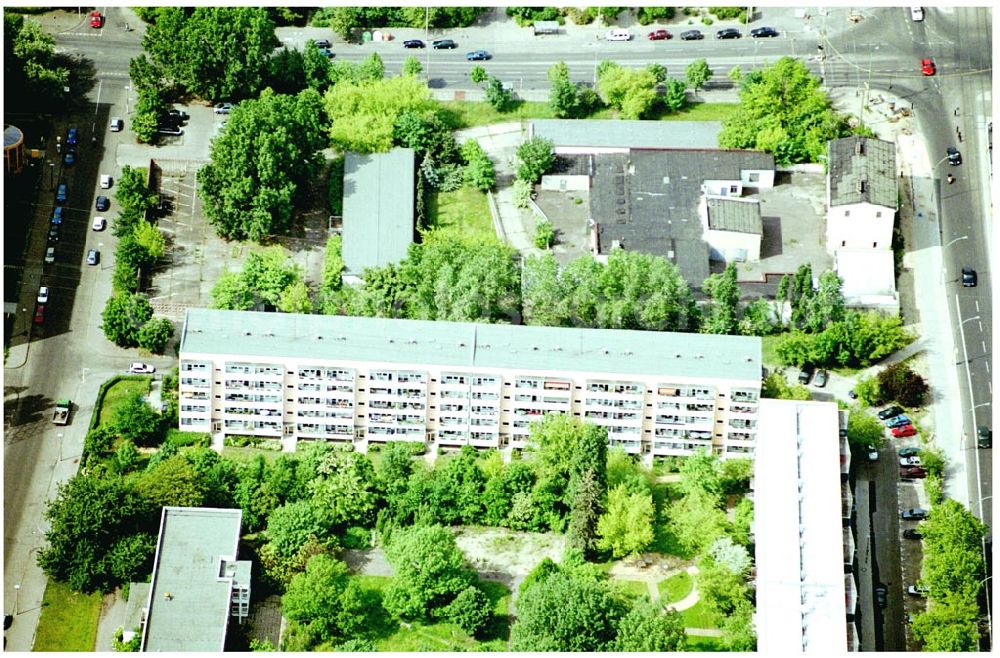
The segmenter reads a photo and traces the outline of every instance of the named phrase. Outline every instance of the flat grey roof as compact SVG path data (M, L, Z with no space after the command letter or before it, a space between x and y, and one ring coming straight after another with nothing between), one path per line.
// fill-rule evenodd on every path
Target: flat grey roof
M727 198L709 197L707 201L708 223L709 229L763 235L763 228L759 202L748 200L742 200Z
M894 143L862 136L852 136L829 141L829 177L831 194L830 205L837 206L867 202L872 204L896 209L898 202L898 184L896 179L895 148Z
M216 652L223 651L230 612L230 579L220 577L220 556L235 560L241 528L241 509L232 509L164 507L162 515L143 642L143 651L193 651Z
M181 356L196 354L332 360L381 361L411 364L434 364L464 368L509 368L529 370L588 371L652 376L665 375L759 381L761 374L761 340L755 337L645 331L565 328L426 321L201 309L188 309L181 337Z
M348 153L345 158L343 212L343 259L348 272L358 274L368 267L379 267L401 261L407 254L407 250L414 237L415 193L415 154L413 149L397 148L387 153L364 154Z
M708 149L631 149L628 154L594 154L594 171L590 194L591 217L598 225L601 255L610 253L616 241L625 249L666 257L677 265L681 274L692 288L700 289L709 274L709 248L703 237L703 225L697 209L705 180L741 180L741 170L774 170L774 160L771 154L751 151Z
M604 148L718 148L718 135L723 127L721 122L648 121L644 120L605 120L541 119L531 121L530 135L551 139L555 146L593 147Z

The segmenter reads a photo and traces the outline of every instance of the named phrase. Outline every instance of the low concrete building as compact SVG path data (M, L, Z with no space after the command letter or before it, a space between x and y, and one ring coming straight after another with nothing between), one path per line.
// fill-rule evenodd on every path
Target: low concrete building
M362 154L348 153L345 159L343 209L343 237L342 250L346 279L359 278L365 268L379 267L398 262L406 257L407 251L415 236L415 153L413 149L397 148L387 153Z
M238 546L241 530L241 509L163 507L152 577L143 625L141 651L204 652L220 652L224 650L229 620L234 617L241 624L249 614L251 564L248 560L238 560Z
M710 260L726 262L754 262L759 260L763 230L763 225L759 202L751 199L716 197L704 197L704 237L709 246L709 254Z
M847 306L853 308L872 308L895 314L899 312L899 298L895 284L895 259L893 251L877 249L840 249L835 251L834 269L843 281L842 292Z
M649 149L717 149L718 135L722 129L722 122L675 122L632 120L609 120L537 119L528 123L527 138L540 137L552 140L555 154L626 154L632 149L642 148Z
M827 191L827 250L832 253L840 249L873 249L890 250L895 215L898 204L898 186L894 144L874 138L854 136L829 141Z

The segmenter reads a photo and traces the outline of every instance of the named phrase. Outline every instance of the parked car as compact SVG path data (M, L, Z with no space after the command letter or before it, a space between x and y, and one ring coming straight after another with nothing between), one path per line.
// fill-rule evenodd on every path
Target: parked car
M607 31L605 36L605 40L610 41L631 41L632 36L629 30L625 28L614 28Z
M46 252L44 259L45 264L49 264L54 263L55 259L55 247L47 247Z
M335 57L335 53L331 50L328 48L321 48L320 47L319 52L328 58L332 58L331 59Z
M649 40L667 40L673 38L670 32L664 29L659 29L649 32L648 37Z
M41 305L36 305L34 316L34 323L39 324L44 324L44 316L45 306Z
M58 224L51 224L49 230L48 234L47 239L49 243L55 243L59 241L59 234L60 230Z
M913 425L909 424L896 427L892 428L891 432L894 438L903 438L916 435L917 432Z
M90 26L93 28L100 28L103 26L104 18L100 11L96 10L90 13Z
M60 206L56 206L53 211L53 215L51 219L50 218L50 223L54 225L58 225L62 223L63 219L62 214L64 208Z
M879 457L879 453L877 449L870 446L867 451L867 458L869 462L877 462Z
M184 134L182 129L172 125L168 125L162 124L158 126L157 131L158 134L172 136L180 136Z
M901 512L901 518L904 520L923 520L927 518L928 512L921 508L911 508Z
M913 6L915 7L910 7L911 19L916 22L924 21L924 11L922 7L918 6Z
M771 27L759 27L751 30L750 35L755 38L763 38L778 37L780 33L775 29Z
M216 114L229 114L234 107L233 103L227 102L218 103L213 106L214 112Z
M884 422L888 428L900 427L906 425L913 424L906 414L900 414L902 415L895 416Z
M825 369L820 369L816 374L813 383L813 385L820 388L825 387L828 381L828 373Z
M907 587L907 594L911 596L926 598L930 588L923 584L912 584Z
M947 158L950 165L957 166L962 164L962 157L960 152L957 148L953 147L948 147L946 150Z
M50 289L46 286L40 286L37 296L36 300L38 304L46 304L49 299Z
M100 187L103 189L108 189L113 185L113 180L111 175L103 174L100 178Z
M110 131L115 132L119 132L123 130L124 126L123 120L119 117L112 117L109 125Z
M92 230L97 231L103 231L106 227L106 219L102 216L96 216L92 223Z
M74 148L67 148L67 149L64 155L64 164L67 166L71 166L75 164L76 156L76 152Z
M899 457L899 465L903 467L914 466L921 466L922 464L921 460L919 456L908 456L904 457Z
M874 587L874 591L876 602L879 608L885 608L887 605L887 593L888 591L887 586L881 583L877 583Z
M440 39L432 42L432 49L453 49L457 48L457 43L450 39Z
M78 144L78 137L79 133L77 128L69 128L67 133L66 144L70 146Z
M976 270L975 270L970 267L963 267L961 271L962 273L962 287L976 287L978 278Z
M877 416L879 419L884 421L896 416L903 414L904 410L898 406L892 406L888 408L878 412Z
M978 429L978 442L977 444L979 448L991 448L992 442L992 429L985 426L980 426Z
M62 183L58 185L56 195L56 201L60 203L66 202L68 194L68 187L66 183Z
M852 388L852 389L848 391L848 395L849 399L855 400L858 399L858 395L856 391Z
M144 363L140 362L132 362L129 367L129 372L135 374L147 374L155 372L155 367L149 364Z
M110 202L107 196L100 195L96 197L95 204L96 210L101 211L107 211L110 206Z
M723 28L725 29L718 30L716 34L716 39L737 39L741 37L741 34L738 28Z
M936 71L936 66L932 59L928 58L921 59L921 71L924 76L931 76L935 75Z
M313 42L318 48L330 48L332 44L328 39L314 39Z
M483 60L483 61L491 59L492 56L487 51L483 50L475 50L467 53L466 58L469 61L478 61Z
M905 447L897 450L899 457L909 457L918 455L920 451L920 448L914 447Z
M814 367L812 365L806 364L801 369L798 375L798 382L803 385L808 384L811 378L814 371Z
M903 531L903 537L907 539L918 540L922 538L922 534L920 533L919 529L914 528L910 528Z
M690 30L680 33L680 40L702 40L705 36L698 30Z
M180 125L187 121L191 117L186 113L176 109L170 109L160 119L160 125Z
M905 478L925 478L927 474L926 470L923 468L918 466L900 467L900 477Z
M403 41L403 48L416 48L420 49L425 48L425 44L422 40L416 39L412 39Z
M92 266L99 264L100 258L100 252L95 249L90 249L87 254L87 265Z

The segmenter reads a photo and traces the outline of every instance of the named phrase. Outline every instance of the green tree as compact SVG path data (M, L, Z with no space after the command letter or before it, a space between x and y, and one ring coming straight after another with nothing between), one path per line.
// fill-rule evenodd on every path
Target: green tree
M405 528L395 531L391 542L386 548L386 557L395 570L395 577L385 594L384 606L391 614L408 619L424 619L440 617L446 608L465 588L474 583L476 578L456 544L453 535L444 527L436 525Z
M309 627L310 634L323 641L343 637L359 625L349 621L345 624L345 617L363 616L363 612L345 605L346 594L349 590L347 565L329 555L321 554L308 559L304 572L294 576L282 598L282 612L289 620Z
M339 6L327 8L331 13L328 24L331 29L342 39L347 42L351 42L353 35L354 28L359 25L359 16L361 8L357 7Z
M282 312L291 313L308 314L313 312L313 305L307 284L303 281L299 280L289 286L283 290L279 298L277 306Z
M49 528L46 534L47 546L38 553L38 564L47 575L67 584L75 591L88 592L96 591L109 592L119 585L149 572L155 548L155 537L152 531L156 522L155 510L125 480L90 474L75 476L59 486L55 499L48 503L45 515Z
M739 323L738 330L741 335L752 336L765 336L773 334L777 329L775 317L771 302L764 298L758 298L744 307L742 317Z
M856 449L881 448L885 441L884 428L876 418L862 411L859 407L855 406L851 409L848 419L847 432L849 444Z
M509 110L513 102L513 94L512 90L505 87L501 80L494 76L490 76L486 81L485 97L488 103L497 111L503 113Z
M362 153L383 152L392 149L395 124L398 117L406 110L421 113L435 109L435 104L425 83L412 76L398 76L380 80L362 83L344 81L327 91L324 97L326 113L330 121L329 137L332 145L342 151L354 151Z
M597 89L601 98L607 105L620 111L622 119L640 119L645 117L654 106L658 98L656 88L660 82L657 78L657 71L648 69L627 69L614 62L605 60L597 69Z
M161 415L148 404L141 393L137 392L127 396L116 411L116 418L113 426L116 434L141 446L155 442L159 437L161 429Z
M471 636L475 635L485 627L492 615L490 600L482 590L474 586L470 585L460 592L450 604L443 610L443 617L449 621L456 624L464 631Z
M4 15L4 41L5 83L8 111L31 110L35 112L56 110L65 100L64 88L70 81L70 73L56 55L53 38L44 31L37 20L7 11Z
M720 504L723 493L723 471L718 457L703 449L686 458L680 468L679 488L684 493L690 495L697 492L704 492L710 495L716 504Z
M722 274L712 274L704 282L703 289L712 300L711 311L705 319L702 329L704 333L725 334L736 334L738 325L738 311L740 292L737 280L736 264L730 263Z
M808 315L806 319L806 328L814 333L821 331L830 324L844 320L846 313L845 302L842 292L843 280L832 270L827 270L820 275L817 290L811 295L809 302Z
M598 523L597 532L600 537L599 546L603 549L610 550L615 558L642 552L653 540L653 528L654 508L652 498L649 494L629 494L624 486L620 485L608 493L607 512L601 516Z
M732 612L723 618L721 626L722 636L722 642L726 650L736 652L755 652L757 647L755 629L753 620L755 612L753 604L745 600L738 600L735 605Z
M625 612L610 595L605 584L587 579L559 570L543 578L544 586L533 586L522 588L518 601L518 617L511 630L510 650L518 652L537 651L602 651L610 649L615 639L618 622Z
M165 249L165 240L163 235L156 226L146 222L139 222L135 227L133 234L136 243L145 250L144 264L150 265L154 263L163 256Z
M276 245L249 252L240 272L224 272L212 289L213 304L215 308L234 310L251 310L260 304L266 304L278 308L289 290L301 282L298 266L291 261L282 247Z
M157 194L150 189L147 180L147 171L143 168L133 167L129 165L123 165L121 173L115 182L115 190L114 195L116 200L124 210L144 211L155 206L157 202Z
M552 65L548 72L548 78L551 83L549 103L554 115L558 118L569 118L577 116L580 107L576 85L570 81L568 66L562 60Z
M931 652L973 652L979 649L978 610L975 601L963 599L959 597L949 597L944 601L931 603L926 612L915 615L910 626L915 637L923 643L923 650Z
M168 506L202 507L207 493L197 471L184 455L176 454L159 462L154 469L145 471L136 482L136 491L157 508Z
M923 536L924 556L922 567L922 579L929 587L932 600L944 602L949 595L962 600L974 602L981 589L985 575L982 540L987 531L986 527L968 510L955 500L949 499L932 508L928 520L922 524L921 532Z
M879 372L877 376L877 386L885 402L894 401L906 407L917 408L925 405L929 388L924 378L915 372L905 363L894 363Z
M686 637L683 620L677 611L662 612L661 605L651 602L646 596L636 599L631 608L619 621L617 635L611 649L620 652L667 652L684 651L686 646Z
M702 58L693 61L685 68L685 79L688 85L697 93L713 75L711 69L708 65L706 60Z
M603 509L601 498L602 492L595 479L593 470L588 469L582 476L576 488L572 503L568 536L570 546L582 551L585 556L592 556L598 547L598 525Z
M322 94L331 85L331 60L311 41L307 41L301 55L302 85L298 86L289 85L289 90L283 93L295 94L305 87L311 88ZM292 69L295 70L295 63L292 63ZM276 89L280 94L282 90Z
M808 400L812 398L808 388L798 384L790 385L784 375L780 372L770 372L764 379L762 387L761 396L765 398L797 400Z
M284 96L265 90L258 99L245 101L232 112L225 130L211 142L210 163L198 171L199 194L204 201L205 214L220 236L229 239L249 239L259 243L272 234L286 232L290 226L293 207L301 195L299 188L317 177L320 170L320 150L326 146L322 133L324 118L321 98L315 90L307 89L294 96Z
M470 79L473 83L480 84L484 82L488 79L488 75L484 67L480 65L474 65L470 71L469 76Z
M671 506L668 523L668 528L676 537L679 545L690 554L697 554L717 538L726 533L726 515L718 506L718 499L703 490L695 490Z
M374 468L366 456L359 453L341 453L333 452L323 457L319 465L320 476L313 480L308 487L311 503L325 526L330 527L345 528L352 525L367 525L374 521L374 514L377 502L376 483Z
M106 337L120 347L133 347L137 345L139 332L142 327L152 316L152 309L145 296L138 294L127 295L119 293L109 298L102 313L102 329Z
M660 101L665 108L672 112L676 112L680 110L687 104L686 85L683 81L672 78L668 78L663 82L664 88Z
M138 333L136 339L140 347L156 354L162 354L166 346L174 334L174 329L170 320L166 318L152 318L142 325Z
M878 379L877 377L859 376L853 390L857 394L859 402L867 406L875 406L882 403L883 399Z
M322 542L329 536L329 526L323 522L312 503L306 499L287 503L274 509L268 516L266 535L267 540L277 554L284 556L292 556L313 536Z
M549 249L553 244L555 236L555 230L552 223L548 220L537 216L533 241L535 246L540 249Z
M552 141L541 137L534 137L523 142L516 150L516 156L518 161L517 170L517 178L533 184L538 183L541 179L542 175L550 169L555 160Z
M404 59L402 67L402 74L404 75L416 77L422 72L422 65L416 57L412 56L409 56Z

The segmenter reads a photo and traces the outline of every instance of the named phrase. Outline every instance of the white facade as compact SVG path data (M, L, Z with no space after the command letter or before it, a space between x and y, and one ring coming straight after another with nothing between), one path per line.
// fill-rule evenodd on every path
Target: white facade
M866 202L830 207L827 213L827 251L831 253L841 249L868 249L891 250L891 244L895 209Z
M709 244L713 256L718 255L720 260L727 262L756 262L760 260L760 248L762 240L762 235L735 231L706 229L704 236L705 241Z
M847 308L873 308L894 314L899 312L899 298L895 286L895 266L894 255L891 250L853 249L839 249L834 252L834 269L843 281L842 290Z

